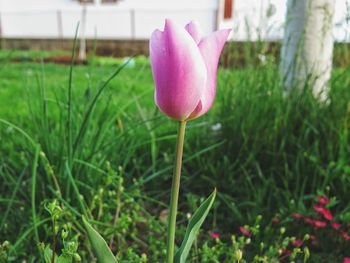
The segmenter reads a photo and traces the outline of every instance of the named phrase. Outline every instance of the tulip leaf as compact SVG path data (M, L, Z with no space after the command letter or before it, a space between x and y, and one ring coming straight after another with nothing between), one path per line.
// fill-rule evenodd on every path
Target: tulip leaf
M83 215L82 219L84 226L93 249L96 257L97 257L99 263L117 263L116 257L114 256L112 252L109 248L106 242L102 237L87 221Z
M177 263L185 263L191 247L200 228L208 214L214 202L216 195L216 188L211 195L207 198L195 212L191 219L190 220L186 230L185 236L180 247L176 252L175 256L174 257L174 262Z

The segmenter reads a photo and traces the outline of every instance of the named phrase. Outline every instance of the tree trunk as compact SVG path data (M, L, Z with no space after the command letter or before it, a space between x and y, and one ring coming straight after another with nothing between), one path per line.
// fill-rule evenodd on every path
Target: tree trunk
M332 33L333 27L333 19L335 0L288 0L287 5L287 11L284 37L281 58L282 56L281 67L285 87L287 92L294 88L302 89L306 86L312 88L313 95L322 101L328 101L329 81L331 76L333 47L333 37Z

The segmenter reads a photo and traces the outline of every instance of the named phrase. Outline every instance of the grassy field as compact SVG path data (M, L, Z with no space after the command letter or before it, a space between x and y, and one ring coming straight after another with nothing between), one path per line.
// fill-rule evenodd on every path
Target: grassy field
M89 217L117 254L121 262L162 262L165 247L166 209L168 203L176 129L176 123L163 116L153 103L153 82L148 59L141 57L134 58L124 67L123 60L95 58L86 66L74 66L71 74L69 66L29 62L11 63L8 59L10 55L4 51L0 56L0 234L0 260L14 262L38 262L42 251L48 251L48 247L67 257L83 258L83 262L92 262L92 252L81 223L81 214ZM345 256L350 257L347 247L350 243L344 234L349 234L350 220L350 137L349 133L350 103L350 81L349 68L334 68L329 104L319 104L307 90L284 97L277 66L269 58L266 65L234 69L219 69L217 96L214 106L207 115L189 123L184 153L184 167L180 196L179 237L183 235L189 216L215 186L218 190L218 197L192 252L190 262L236 262L239 252L243 252L243 262L287 262L307 259L311 262L340 262ZM331 198L327 207L335 217L329 222L315 212L313 207L321 195ZM306 218L327 222L327 227L316 227L308 224ZM333 228L331 222L341 223L340 229ZM294 240L303 241L299 247ZM30 53L31 57L43 54ZM244 226L248 233L239 229Z

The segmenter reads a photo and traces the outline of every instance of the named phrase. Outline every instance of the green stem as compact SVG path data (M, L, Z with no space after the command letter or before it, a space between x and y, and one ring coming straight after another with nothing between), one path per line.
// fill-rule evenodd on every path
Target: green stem
M173 263L174 259L175 234L177 209L180 183L181 171L184 140L186 124L186 121L180 121L179 124L177 141L175 159L175 163L173 175L171 193L171 197L169 211L168 227L167 244L167 263Z

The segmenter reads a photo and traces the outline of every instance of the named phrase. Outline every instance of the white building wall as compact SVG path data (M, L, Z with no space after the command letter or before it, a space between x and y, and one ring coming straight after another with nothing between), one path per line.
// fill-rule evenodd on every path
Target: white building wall
M202 25L204 33L208 34L216 29L216 20L217 0L179 0L175 1L169 0L123 0L117 4L102 4L98 5L92 4L87 4L86 27L85 34L87 38L93 38L95 37L109 39L121 39L126 38L147 39L155 28L163 29L165 18L172 18L180 24L184 25L192 20L196 20ZM2 33L4 37L11 38L55 38L59 37L68 38L73 38L77 23L81 20L83 7L78 2L70 0L53 0L49 1L37 0L0 0L0 13L2 25Z
M217 12L219 0L122 0L117 4L87 5L87 12L86 37L91 38L97 37L103 39L147 39L155 28L163 29L164 18L171 18L184 25L191 20L197 20L201 25L205 34L208 34L217 27ZM82 5L72 0L0 0L0 17L2 28L2 36L10 38L73 38L77 22L81 20L82 12ZM274 40L281 39L283 35L286 7L286 0L234 0L234 10L233 19L226 21L220 21L219 28L233 28L232 39L237 40ZM350 0L336 0L334 27L334 35L336 40L350 42Z

